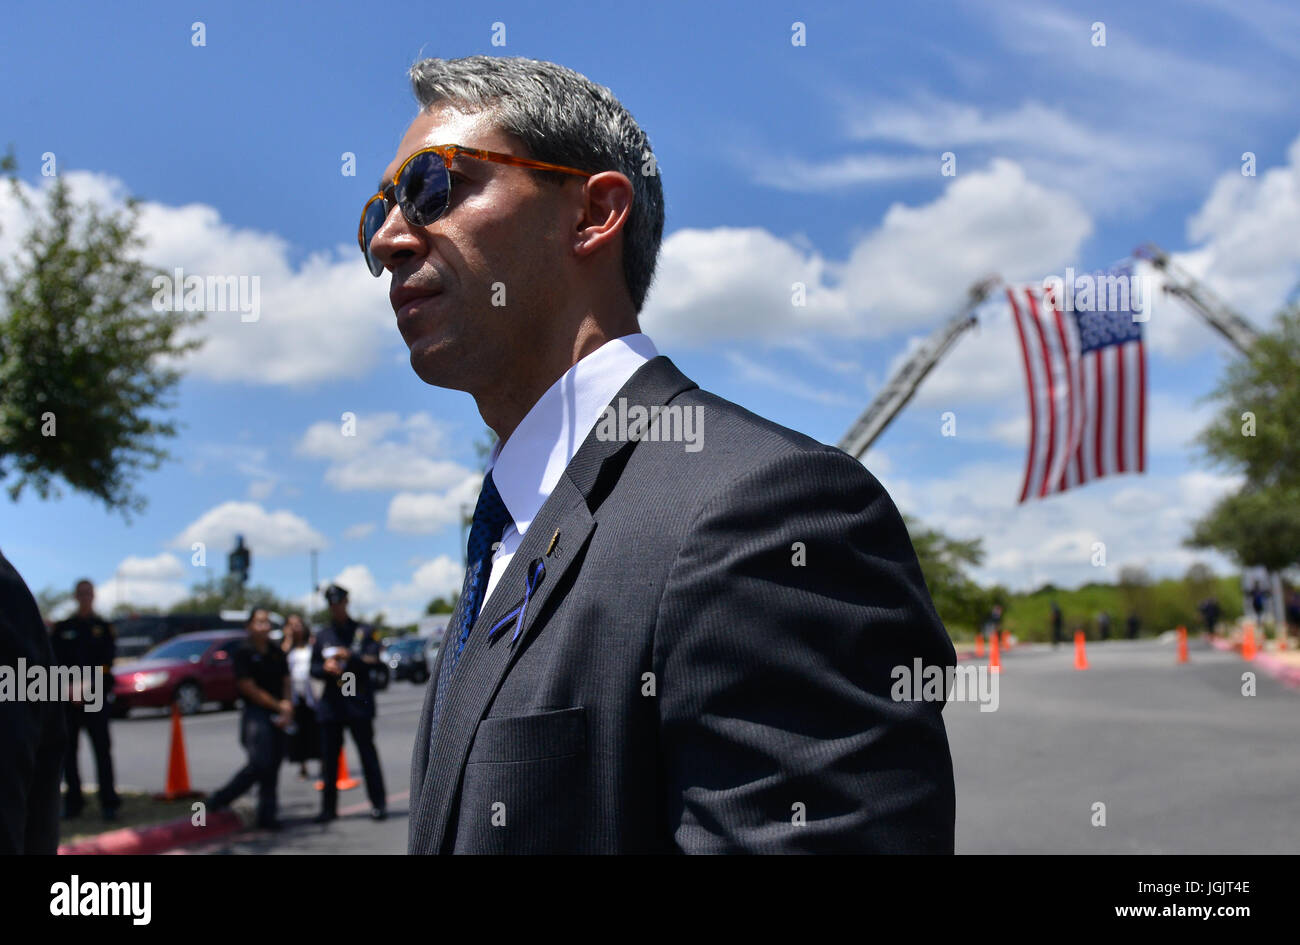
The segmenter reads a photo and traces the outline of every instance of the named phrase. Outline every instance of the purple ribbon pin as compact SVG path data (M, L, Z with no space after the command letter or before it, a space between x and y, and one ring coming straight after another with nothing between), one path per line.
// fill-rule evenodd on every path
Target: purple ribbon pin
M544 559L538 558L531 563L526 584L524 600L520 605L505 616L489 630L489 640L493 638L499 630L511 621L515 620L515 628L511 641L513 645L522 628L529 600L536 589L540 584L545 572Z

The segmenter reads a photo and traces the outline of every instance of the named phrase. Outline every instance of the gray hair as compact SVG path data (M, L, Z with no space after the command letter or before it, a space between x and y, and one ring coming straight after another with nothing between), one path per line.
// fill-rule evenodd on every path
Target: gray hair
M442 103L473 113L488 112L501 131L519 138L530 152L522 156L596 173L613 169L622 173L633 183L633 202L624 228L623 271L636 312L641 311L655 271L664 223L664 198L658 170L647 135L610 90L565 67L553 63L517 57L479 56L445 60L431 57L414 63L409 72L412 89L423 111ZM548 178L563 179L564 175L541 172Z

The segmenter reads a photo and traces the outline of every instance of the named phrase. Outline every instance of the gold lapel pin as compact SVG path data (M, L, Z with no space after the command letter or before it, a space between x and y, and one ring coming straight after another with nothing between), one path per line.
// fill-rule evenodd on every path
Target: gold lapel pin
M560 534L560 530L557 528L551 538L546 551L546 556L549 557L556 546Z

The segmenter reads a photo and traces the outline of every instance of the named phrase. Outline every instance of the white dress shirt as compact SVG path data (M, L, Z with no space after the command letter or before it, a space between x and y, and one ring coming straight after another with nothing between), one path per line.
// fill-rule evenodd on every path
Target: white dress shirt
M540 397L504 444L497 442L487 465L512 520L505 528L499 548L493 556L492 567L482 606L486 604L536 515L554 489L565 469L598 421L603 410L636 371L659 353L651 339L643 333L633 333L609 341L577 362Z

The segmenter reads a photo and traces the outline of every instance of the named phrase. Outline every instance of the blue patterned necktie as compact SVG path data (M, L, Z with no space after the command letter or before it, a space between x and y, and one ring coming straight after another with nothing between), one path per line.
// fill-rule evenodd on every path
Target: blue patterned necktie
M461 593L453 616L448 625L443 644L446 649L436 686L431 732L436 730L442 702L450 679L480 610L492 568L493 546L499 542L506 526L512 519L493 481L492 475L489 471L484 479L473 517L467 548L467 568Z

